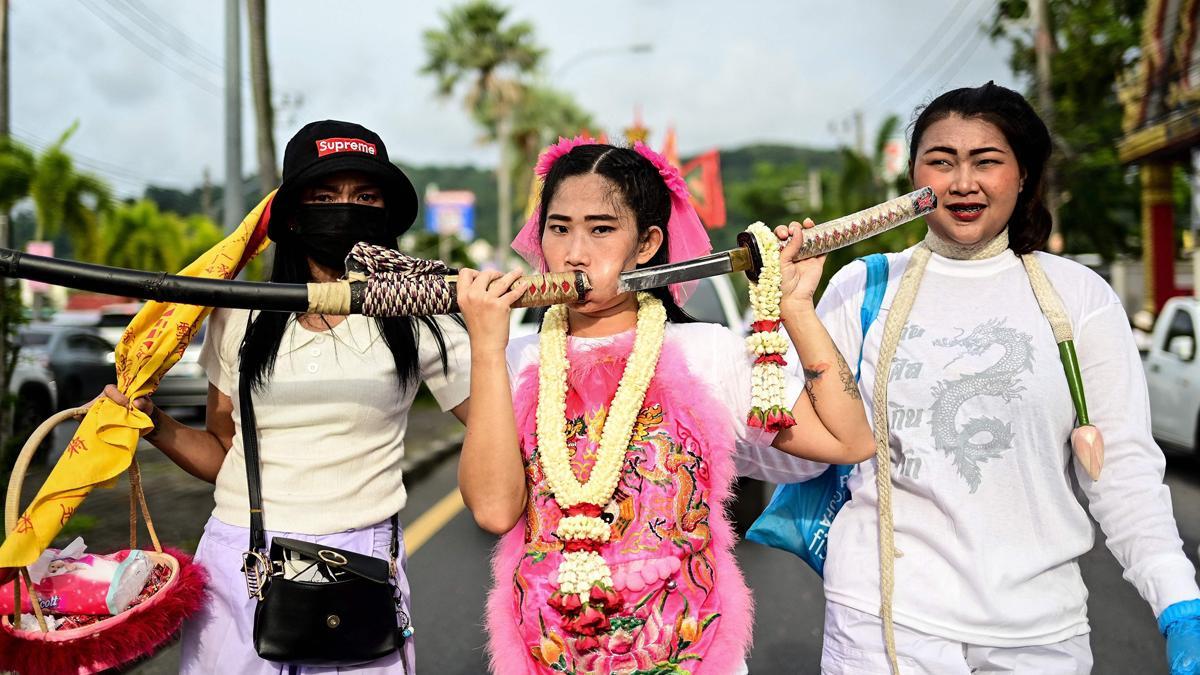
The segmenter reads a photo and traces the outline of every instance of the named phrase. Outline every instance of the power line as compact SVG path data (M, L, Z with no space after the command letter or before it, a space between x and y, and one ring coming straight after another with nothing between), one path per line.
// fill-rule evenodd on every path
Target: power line
M940 75L934 81L939 83L939 89L944 89L946 85L954 79L965 65L974 55L984 40L974 40L971 44L967 52L948 62ZM953 66L953 71L948 75L944 74Z
M905 63L896 71L894 75L884 80L881 86L861 103L857 108L861 109L870 107L872 102L885 95L891 96L894 92L895 83L902 77L906 78L920 65L926 60L942 33L962 15L962 11L972 0L957 0L956 5L946 14L941 22L929 34L924 43L913 52Z
M206 46L190 37L186 32L180 29L147 6L140 0L122 0L143 16L149 23L149 27L161 34L166 33L166 39L162 42L174 50L195 60L202 61L213 70L217 72L223 72L224 65L222 60L208 51Z
M192 71L180 68L174 63L161 59L155 49L126 25L108 14L100 10L98 5L94 5L91 0L79 0L83 5L92 13L129 42L158 63L174 72L210 94L221 96L221 89L210 81Z
M127 168L113 163L91 157L73 151L69 153L74 162L79 165L114 181L137 186L166 183L182 186L190 183L176 177L158 175L152 179ZM14 126L14 137L42 153L50 148L54 143L29 132L21 127Z
M978 48L978 43L982 40L982 36L978 36L973 40L969 39L971 33L977 31L984 14L989 10L989 5L986 1L981 7L982 11L976 12L974 17L961 26L958 31L928 65L920 71L912 73L912 77L907 78L890 94L880 99L877 104L879 109L886 109L886 104L893 101L897 95L909 91L910 87L926 77L930 70L940 64L952 63L969 49L973 51Z

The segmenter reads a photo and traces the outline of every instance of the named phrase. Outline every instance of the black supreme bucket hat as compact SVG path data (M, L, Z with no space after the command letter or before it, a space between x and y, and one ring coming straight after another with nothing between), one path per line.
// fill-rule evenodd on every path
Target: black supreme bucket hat
M268 228L270 238L277 241L288 234L287 226L291 213L298 204L302 188L319 177L342 171L360 171L375 178L383 192L388 223L397 238L410 228L417 215L418 199L414 186L401 169L389 161L386 146L377 134L358 124L333 120L311 122L299 130L287 144L284 155L282 181L272 205L272 215Z

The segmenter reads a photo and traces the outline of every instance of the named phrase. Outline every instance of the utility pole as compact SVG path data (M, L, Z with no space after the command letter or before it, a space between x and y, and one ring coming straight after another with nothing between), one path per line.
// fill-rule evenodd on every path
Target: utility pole
M1053 146L1055 125L1054 104L1052 93L1051 57L1055 50L1055 44L1050 24L1047 0L1033 0L1030 5L1035 25L1035 34L1034 45L1036 61L1038 101L1041 117L1050 132ZM1066 246L1059 226L1058 211L1060 205L1058 180L1055 160L1053 155L1045 170L1045 204L1050 214L1052 225L1048 247L1051 253L1060 254Z
M242 191L241 120L240 32L239 0L226 0L225 7L225 178L223 201L223 227L227 234L237 228L245 214Z
M202 176L201 199L201 211L205 217L216 220L215 206L213 202L213 189L210 170L207 166L203 168Z
M511 104L505 102L505 108L502 112L498 122L499 158L497 173L498 201L497 261L501 269L506 271L508 267L510 244L512 240L511 230L512 218L512 190L510 149L512 122Z
M9 67L9 0L0 0L0 139L8 139L10 135L10 90ZM8 212L1 212L0 217L0 247L10 248L10 230L9 216ZM3 354L3 345L0 343L0 360Z
M274 138L274 112L271 97L270 73L266 33L266 0L247 0L250 70L255 116L256 140L260 194L265 195L278 186L279 178L276 168L276 156Z
M15 332L14 318L22 310L7 278L0 281L0 397L7 398L12 370L9 366L10 356L8 350L10 335ZM0 140L7 140L10 136L9 22L9 0L0 0ZM6 399L0 407L0 457L7 457L6 447L12 435L12 408ZM0 247L10 248L10 224L8 211L0 211Z
M855 132L855 147L859 155L867 158L864 136L863 113L862 109L856 109L853 113L854 126Z

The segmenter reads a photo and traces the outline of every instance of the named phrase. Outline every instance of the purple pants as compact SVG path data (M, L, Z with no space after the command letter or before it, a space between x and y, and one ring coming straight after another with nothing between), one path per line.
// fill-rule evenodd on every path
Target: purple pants
M184 624L180 673L187 674L237 673L241 675L256 675L302 673L307 674L349 672L365 675L415 675L414 638L406 640L403 650L380 660L359 666L344 668L321 668L283 664L261 659L254 650L252 639L254 609L258 600L248 597L242 570L242 554L248 547L249 529L230 525L210 516L194 558L209 572L208 599L203 609ZM267 543L277 535L320 544L386 559L390 557L391 522L386 521L360 529L324 535L313 535L267 531ZM395 581L402 595L404 612L411 618L411 595L406 573L406 555L401 531L399 556Z

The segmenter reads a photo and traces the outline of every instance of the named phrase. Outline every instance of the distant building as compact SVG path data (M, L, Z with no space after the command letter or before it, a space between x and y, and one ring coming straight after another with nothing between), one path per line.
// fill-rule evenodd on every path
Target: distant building
M1131 70L1118 78L1118 95L1125 109L1124 134L1116 143L1120 162L1138 166L1141 187L1144 288L1144 309L1157 313L1169 297L1189 293L1190 289L1177 287L1175 280L1175 229L1172 194L1172 172L1176 164L1190 163L1193 169L1200 169L1200 45L1197 41L1197 22L1200 18L1200 3L1174 0L1150 0L1143 18L1142 58ZM1200 171L1194 171L1192 225L1197 226L1200 201Z

